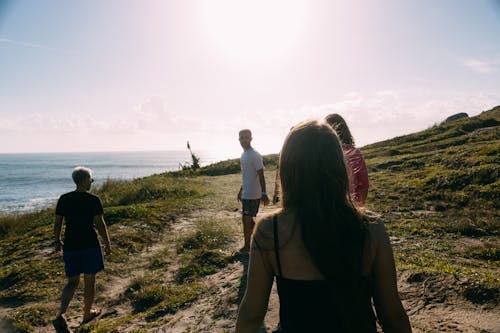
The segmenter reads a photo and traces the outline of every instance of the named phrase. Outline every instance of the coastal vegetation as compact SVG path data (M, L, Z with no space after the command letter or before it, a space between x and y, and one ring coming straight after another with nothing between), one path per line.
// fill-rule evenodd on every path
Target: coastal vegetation
M245 282L244 276L233 281L224 278L243 262L234 252L241 238L236 192L241 182L239 160L233 159L202 167L155 175L131 181L109 180L93 191L102 198L114 252L107 258L106 271L97 277L97 303L107 309L99 320L78 328L80 332L153 332L182 320L176 315L196 306L199 323L193 322L189 332L202 331L203 316L233 319ZM398 268L406 273L403 283L430 283L442 279L448 289L456 290L455 298L448 297L448 303L460 299L489 311L499 305L500 275L500 224L500 106L477 116L438 124L426 130L362 147L369 170L371 186L366 207L383 216L393 245ZM33 332L48 327L58 305L58 298L65 279L60 255L53 253L53 207L38 212L0 217L0 315L7 319L0 324L14 332ZM267 155L265 160L268 191L272 190L277 155ZM70 307L70 322L77 324L81 309L81 289ZM430 299L428 290L422 303L444 302L448 291L441 291ZM229 331L230 327L212 327L214 332ZM402 299L411 302L409 294Z
M431 273L447 273L459 277L473 277L481 282L485 289L494 288L498 294L500 210L500 106L476 117L447 122L424 131L373 144L363 148L372 184L368 207L382 214L386 220L388 230L393 239L399 266L420 270Z

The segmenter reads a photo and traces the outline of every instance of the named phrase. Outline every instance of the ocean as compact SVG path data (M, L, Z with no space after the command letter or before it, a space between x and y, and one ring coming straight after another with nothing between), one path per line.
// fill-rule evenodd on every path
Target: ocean
M189 151L156 151L154 152L106 152L72 153L37 153L15 154L0 154L0 214L16 214L39 210L54 205L61 194L74 190L75 186L71 178L72 169L77 166L84 166L93 169L94 186L99 186L107 179L118 179L129 180L167 171L180 170L180 163L191 162ZM207 152L195 152L200 158L200 165L207 165L221 160L221 157Z

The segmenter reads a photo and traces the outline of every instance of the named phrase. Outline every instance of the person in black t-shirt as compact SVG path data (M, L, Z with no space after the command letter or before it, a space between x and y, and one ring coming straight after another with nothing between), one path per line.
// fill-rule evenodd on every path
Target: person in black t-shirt
M99 197L89 193L90 188L93 181L90 168L78 167L72 172L72 177L76 185L76 190L62 195L59 199L56 208L56 214L54 230L56 252L63 251L63 257L65 265L65 270L68 281L62 292L60 309L53 324L57 332L70 332L64 315L67 309L80 280L80 275L84 273L84 306L83 323L87 323L100 314L97 310L91 309L95 294L95 274L104 269L103 257L96 230L104 241L106 255L111 253L110 241L109 236L103 216L103 208ZM63 221L65 222L64 242L60 239Z

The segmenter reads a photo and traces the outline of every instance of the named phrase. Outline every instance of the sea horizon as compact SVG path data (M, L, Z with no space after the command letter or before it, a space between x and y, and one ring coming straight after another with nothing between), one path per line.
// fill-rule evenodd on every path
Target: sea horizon
M112 150L80 151L53 151L21 152L0 152L0 155L19 155L40 154L40 155L47 154L77 154L100 153L144 153L167 152L183 152L187 154L190 153L185 150L178 149L180 150ZM198 151L193 153L198 154Z
M75 166L84 166L93 170L94 186L99 186L109 179L130 180L164 172L179 170L183 164L192 162L189 151L165 150L153 150L151 151L67 152L43 152L21 153L0 153L0 215L6 215L27 213L51 207L55 204L59 196L74 189L74 184L71 178L71 172ZM200 151L195 153L200 159L200 165L205 166L226 159L225 156L211 152Z

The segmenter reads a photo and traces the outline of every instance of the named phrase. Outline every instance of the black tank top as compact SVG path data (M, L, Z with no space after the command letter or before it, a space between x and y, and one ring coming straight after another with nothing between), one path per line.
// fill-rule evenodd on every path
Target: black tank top
M347 332L342 327L343 319L339 311L333 295L335 294L334 287L328 280L302 280L288 279L283 277L279 252L279 244L277 228L277 218L276 215L273 219L274 246L279 275L276 276L277 287L280 303L280 322L281 330L278 332L288 333L309 332L313 333L320 332ZM371 304L371 291L369 278L364 278L362 282L363 294L363 303L361 313L355 316L362 322L356 323L357 327L354 331L350 328L350 332L368 333L376 332L375 318Z

